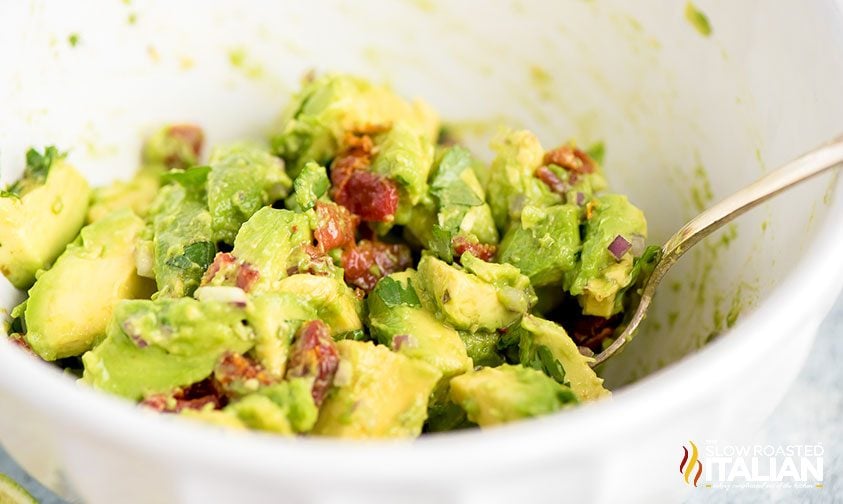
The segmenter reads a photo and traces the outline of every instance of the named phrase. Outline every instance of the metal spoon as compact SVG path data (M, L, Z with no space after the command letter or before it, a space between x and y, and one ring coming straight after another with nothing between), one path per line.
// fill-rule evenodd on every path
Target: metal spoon
M824 172L839 167L843 162L843 135L793 160L730 196L696 216L675 233L662 247L660 257L642 288L638 304L628 324L611 345L595 356L590 366L594 367L604 362L619 351L633 336L638 327L645 317L657 287L667 272L685 252L710 234L757 205L800 183Z

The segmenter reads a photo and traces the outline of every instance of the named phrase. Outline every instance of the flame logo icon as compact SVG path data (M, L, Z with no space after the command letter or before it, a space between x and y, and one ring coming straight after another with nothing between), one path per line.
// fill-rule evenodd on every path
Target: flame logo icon
M696 474L693 479L693 485L696 487L702 474L702 466L701 462L698 458L699 453L696 445L692 441L688 441L692 447L691 452L683 445L684 455L679 467L681 473L684 477L685 484L691 484L690 478L696 468Z

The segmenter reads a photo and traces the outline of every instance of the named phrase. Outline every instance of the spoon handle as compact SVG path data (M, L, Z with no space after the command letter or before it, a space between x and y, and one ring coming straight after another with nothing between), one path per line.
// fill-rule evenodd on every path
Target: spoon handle
M754 207L780 193L806 180L843 164L843 134L827 143L799 157L779 168L699 214L687 223L668 240L662 248L662 255L642 288L638 306L623 331L611 345L595 356L590 365L594 367L602 363L614 354L631 339L639 324L643 321L656 288L666 273L686 251L710 234Z

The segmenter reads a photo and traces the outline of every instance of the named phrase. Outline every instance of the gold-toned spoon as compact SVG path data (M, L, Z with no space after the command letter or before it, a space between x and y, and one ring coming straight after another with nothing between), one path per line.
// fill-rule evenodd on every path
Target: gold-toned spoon
M686 224L665 243L661 250L661 256L654 266L652 272L641 288L640 299L627 325L611 345L595 356L592 367L599 365L615 354L627 343L631 340L638 327L645 317L657 287L667 272L685 252L710 234L757 205L800 183L824 172L839 167L843 162L843 135L795 159L728 197L695 217Z

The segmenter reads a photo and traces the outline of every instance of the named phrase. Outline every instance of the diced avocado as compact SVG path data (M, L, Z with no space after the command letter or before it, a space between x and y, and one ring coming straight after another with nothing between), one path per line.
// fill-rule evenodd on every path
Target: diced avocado
M588 364L594 360L581 354L576 345L561 326L554 323L528 314L522 320L520 325L522 329L520 345L521 351L520 361L523 365L539 368L558 381L568 384L579 401L588 401L611 395L609 391L602 386L603 381ZM556 369L556 364L561 365L562 370Z
M294 432L284 410L267 397L262 395L251 394L227 406L224 411L233 415L249 429L261 430L283 435L292 435Z
M441 371L445 380L472 369L473 364L457 331L441 322L430 312L422 308L413 287L416 275L414 271L408 271L388 276L380 280L368 297L369 317L369 326L372 334L379 342L408 357L428 363ZM402 291L414 291L406 294Z
M502 264L487 262L479 259L469 252L462 254L461 263L465 270L498 289L498 299L507 309L521 313L527 312L536 302L537 298L528 278L515 267L509 264Z
M424 255L418 265L418 277L419 296L423 306L442 317L455 328L472 332L482 329L492 331L508 326L519 318L528 310L535 298L527 278L520 274L514 266L485 263L465 252L462 259L464 264L475 266L473 271L466 266L466 271L458 268L430 255ZM474 260L484 264L473 263Z
M131 181L114 181L110 185L94 189L87 215L87 222L94 222L117 210L130 209L138 216L145 217L150 208L159 188L159 181L160 175L159 170L152 168L142 168Z
M70 244L51 269L42 273L30 291L25 312L27 331L25 340L39 356L50 361L83 353L103 337L115 306L120 300L147 297L154 293L154 283L135 274L134 245L138 234L144 225L142 220L128 210L122 210L83 228L77 240Z
M287 293L269 293L264 295L253 297L247 308L247 319L255 334L255 340L254 354L258 361L271 376L282 379L285 373L289 349L293 337L303 321L313 320L317 318L316 310L308 303L297 296Z
M397 182L407 203L415 206L428 191L427 180L433 161L434 148L430 138L401 122L397 122L386 132L376 137L376 154L372 160L371 171L381 174Z
M438 209L437 224L453 236L460 234L474 237L481 243L494 244L498 242L498 234L490 207L485 202L485 192L474 171L475 163L470 153L462 147L452 147L445 150L440 154L431 183L431 194L436 200Z
M579 208L572 205L557 205L552 207L542 208L528 206L523 209L519 220L512 224L500 244L497 257L500 262L505 262L513 265L530 278L531 283L535 286L542 286L561 282L564 272L573 270L577 263L577 255L580 249Z
M277 291L292 294L307 302L316 309L319 318L331 327L333 335L338 335L363 328L361 318L363 305L351 289L341 280L331 277L306 274L295 274L284 279L277 284Z
M431 141L436 138L439 127L438 116L422 101L408 102L386 87L373 85L361 78L342 75L324 75L306 84L298 94L294 96L280 119L279 131L272 137L272 145L276 152L286 160L289 173L295 177L309 160L324 166L334 158L345 133L372 127L389 127L400 121L419 135L423 135Z
M307 215L290 211L264 207L255 213L240 229L234 242L233 255L240 262L247 263L259 273L250 291L254 293L277 291L279 281L288 276L288 271L306 257L304 247L312 241L309 217Z
M570 404L574 404L578 401L569 388L556 382L540 371L516 365L505 364L495 368L484 368L451 379L450 398L465 410L469 419L483 428L520 419L538 416L557 411Z
M153 255L153 270L158 289L157 298L175 298L192 295L198 286L205 271L213 260L216 250L211 231L211 216L198 189L178 183L165 185L159 192L150 211L150 219L154 236L152 245Z
M99 389L134 400L152 394L169 392L176 387L188 385L202 380L211 374L219 358L226 352L242 354L254 345L254 333L245 323L246 311L232 304L217 302L202 302L189 298L170 299L123 301L117 305L104 341L83 356L84 372L83 381Z
M142 151L142 161L145 166L157 166L160 170L175 169L185 169L197 165L204 138L204 134L201 128L192 124L169 124L157 130L145 141Z
M294 379L287 382L282 382L263 388L258 392L249 395L227 406L224 411L234 416L248 428L289 435L306 432L312 429L318 417L318 409L311 395L312 379Z
M381 438L412 437L420 434L427 413L428 399L441 376L441 372L426 363L406 357L383 346L376 346L370 342L344 340L337 343L342 366L349 366L348 375L343 383L334 382L335 388L328 396L323 404L313 433L318 435L354 438Z
M472 427L476 427L476 424L468 420L465 410L451 400L446 391L443 397L430 400L427 420L425 424L425 432L444 432Z
M468 355L476 366L483 366L494 367L502 364L504 360L498 351L498 344L500 340L500 336L497 332L481 331L473 333L462 331L459 334L465 346Z
M208 205L211 216L212 233L214 241L233 242L240 226L261 208L286 196L293 183L284 171L284 162L259 146L246 143L240 143L215 148L209 159L211 169L207 182L207 191Z
M414 246L429 248L429 245L433 238L432 231L437 224L437 208L436 204L430 196L427 196L417 205L412 208L406 217L404 227L404 238Z
M288 209L296 211L305 211L315 207L317 201L325 195L330 187L330 182L325 167L311 161L305 164L302 170L293 182L293 187L294 191L287 199L285 204Z
M67 244L75 238L84 222L90 196L90 187L84 178L52 147L48 147L43 155L32 149L27 153L27 166L21 179L0 193L0 270L13 285L21 290L32 286L37 271L48 267L62 252Z
M542 182L534 176L534 172L542 165L545 152L534 134L525 130L512 132L506 132L494 140L491 145L496 154L491 166L491 173L488 188L488 202L498 229L505 231L511 221L519 221L522 208L528 205L540 207L550 206L561 202L561 197L553 192Z
M578 296L585 314L606 317L613 315L620 303L615 303L615 297L619 290L628 285L632 280L631 275L633 260L631 251L626 252L618 261L609 250L609 246L619 235L631 243L635 234L645 239L647 232L647 226L643 213L629 202L624 195L608 194L598 197L594 202L593 215L586 222L580 262L575 270L571 271L566 282L567 290L573 295Z

